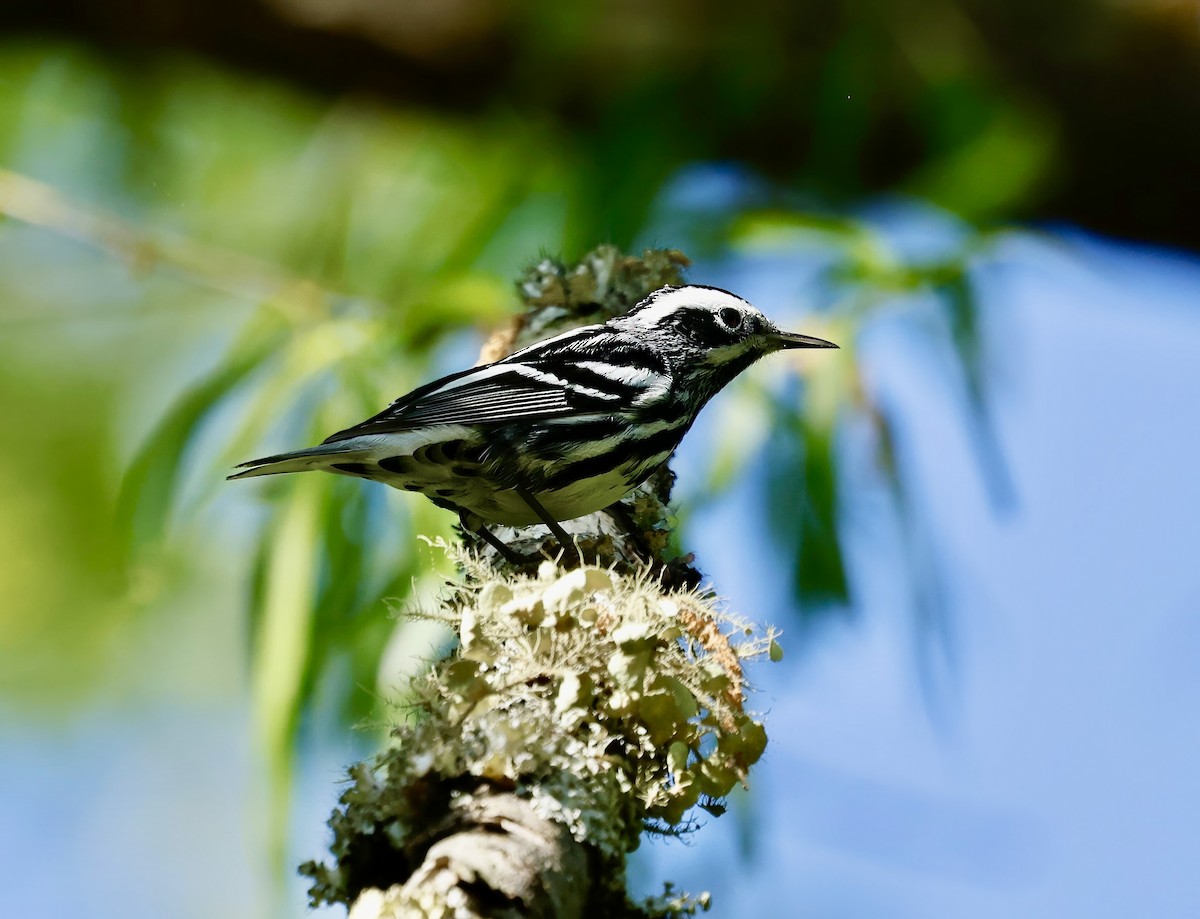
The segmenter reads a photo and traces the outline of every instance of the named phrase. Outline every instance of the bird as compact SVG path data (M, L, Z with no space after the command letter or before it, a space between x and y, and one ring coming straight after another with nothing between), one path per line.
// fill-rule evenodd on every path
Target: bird
M709 400L749 366L770 353L787 349L839 347L825 339L782 331L746 300L726 290L702 285L660 287L625 313L602 323L579 327L527 346L497 361L449 374L408 393L371 418L329 436L320 445L242 462L230 479L317 470L366 479L425 495L437 505L457 513L464 529L473 531L511 562L515 555L488 527L545 524L569 556L574 546L559 523L607 508L646 480L672 454Z

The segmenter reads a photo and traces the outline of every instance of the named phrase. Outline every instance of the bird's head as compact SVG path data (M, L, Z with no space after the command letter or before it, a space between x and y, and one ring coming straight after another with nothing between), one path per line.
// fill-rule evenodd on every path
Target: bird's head
M779 350L803 348L838 348L836 344L816 337L781 331L761 312L745 300L727 291L710 287L693 285L680 287L665 287L653 293L618 321L627 331L640 332L672 354L675 373L698 385L700 398L706 399L763 356Z

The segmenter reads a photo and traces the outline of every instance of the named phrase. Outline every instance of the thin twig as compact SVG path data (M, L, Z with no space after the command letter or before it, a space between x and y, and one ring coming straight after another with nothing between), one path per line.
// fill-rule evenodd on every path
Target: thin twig
M329 289L313 279L295 275L271 263L165 231L151 231L99 209L77 204L52 186L13 171L0 169L0 214L52 232L85 245L125 262L134 273L143 274L162 267L202 286L250 302L274 301L284 308L304 315L321 306L331 311L357 306L377 307L370 300Z

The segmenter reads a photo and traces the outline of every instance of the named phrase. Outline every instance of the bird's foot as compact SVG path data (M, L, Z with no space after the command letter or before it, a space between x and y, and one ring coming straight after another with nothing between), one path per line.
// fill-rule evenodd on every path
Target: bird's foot
M526 563L527 559L513 550L485 527L481 526L473 531L501 555L509 565L520 566Z

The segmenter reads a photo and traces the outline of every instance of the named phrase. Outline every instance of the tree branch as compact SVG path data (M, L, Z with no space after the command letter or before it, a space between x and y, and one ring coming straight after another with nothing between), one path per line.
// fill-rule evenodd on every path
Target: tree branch
M624 863L646 829L677 836L691 829L690 810L729 793L764 751L764 726L745 708L744 658L780 655L772 631L760 634L693 586L700 578L687 560L667 559L669 475L625 502L623 511L590 517L577 531L587 558L599 554L603 563L564 572L542 556L544 527L508 534L526 561L512 567L490 549L447 547L463 568L464 580L427 616L449 624L460 636L459 648L414 684L411 720L394 731L392 745L372 761L351 768L351 783L333 816L333 865L307 864L300 870L314 879L313 904L344 902L355 919L400 916L674 916L690 914L708 902L671 893L639 907L627 900ZM549 263L537 267L521 285L531 309L491 345L489 357L575 322L592 321L628 308L684 263L678 253L649 253L638 261L601 248L571 271Z

